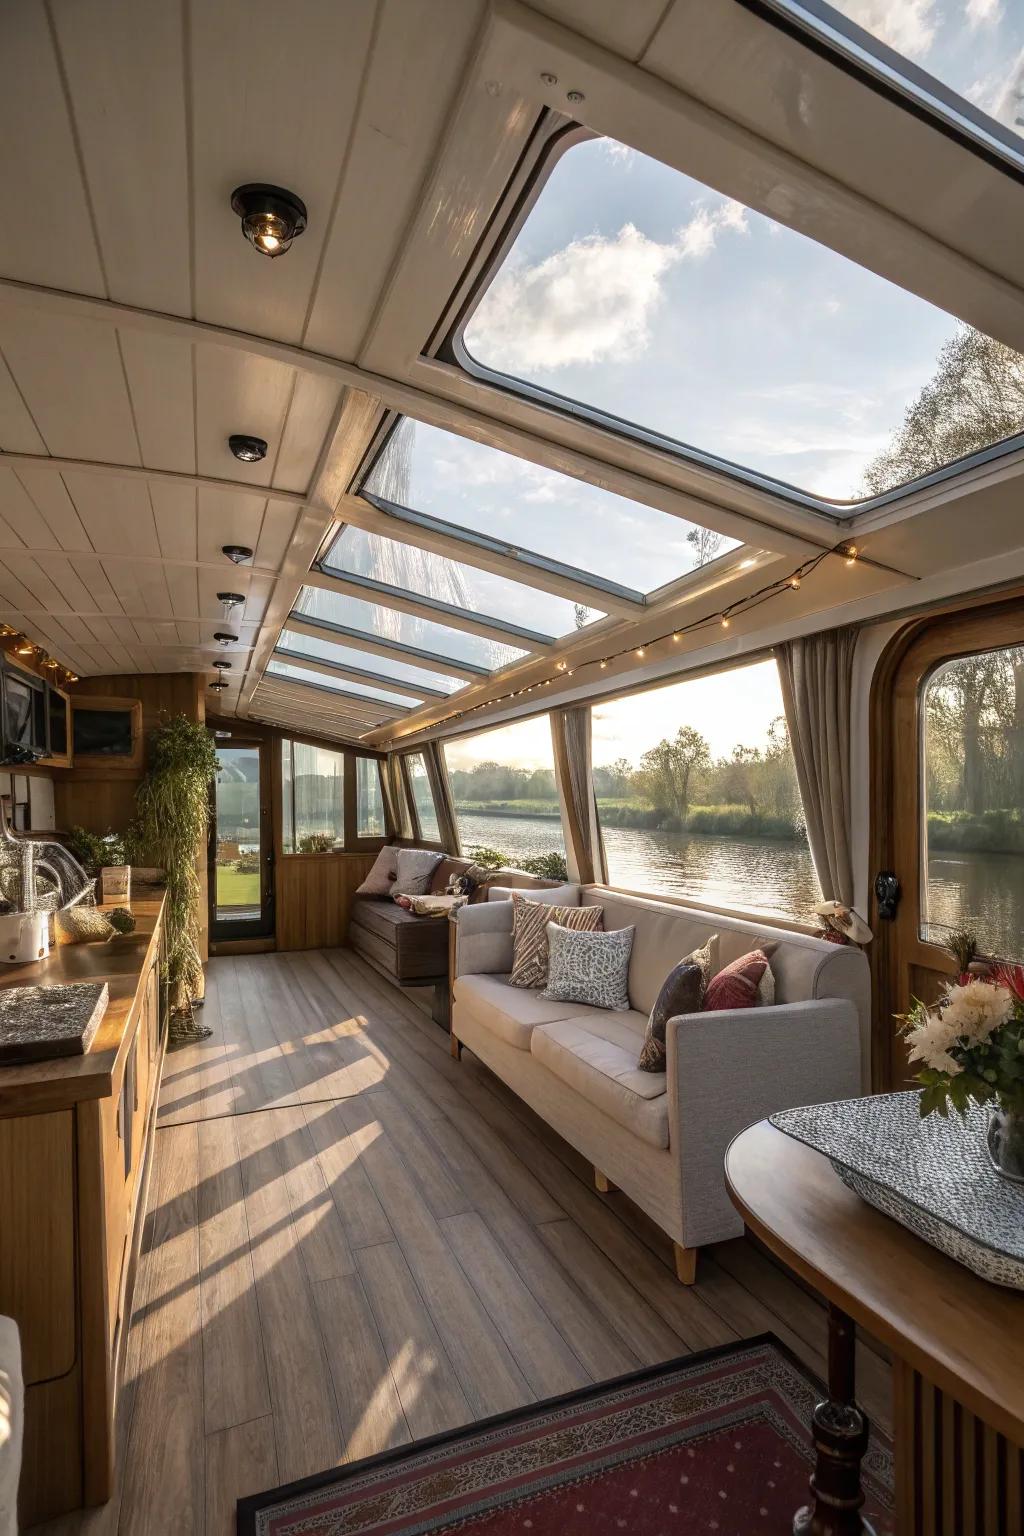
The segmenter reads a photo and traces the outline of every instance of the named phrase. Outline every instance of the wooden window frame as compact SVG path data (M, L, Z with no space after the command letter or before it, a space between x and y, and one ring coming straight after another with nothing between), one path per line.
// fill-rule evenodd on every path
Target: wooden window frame
M359 751L339 743L333 743L297 732L282 730L275 732L275 750L273 756L273 784L276 857L291 860L322 860L378 852L390 840L387 833L379 837L357 836L356 781L356 760L362 756L376 762L381 773L382 755L369 751ZM283 756L284 745L289 742L334 752L343 758L343 848L317 853L291 852L284 848L283 808L284 804Z

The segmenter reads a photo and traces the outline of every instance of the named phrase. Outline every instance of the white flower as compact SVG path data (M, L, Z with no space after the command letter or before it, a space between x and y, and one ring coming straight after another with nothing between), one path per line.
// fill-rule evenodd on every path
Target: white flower
M910 1061L921 1060L930 1068L954 1076L964 1070L949 1052L956 1039L956 1033L941 1013L929 1012L906 1036Z
M963 1040L968 1046L983 1043L1011 1017L1013 1005L1011 995L1005 987L984 980L976 979L961 985L954 985L949 988L941 1009L943 1019L957 1039Z

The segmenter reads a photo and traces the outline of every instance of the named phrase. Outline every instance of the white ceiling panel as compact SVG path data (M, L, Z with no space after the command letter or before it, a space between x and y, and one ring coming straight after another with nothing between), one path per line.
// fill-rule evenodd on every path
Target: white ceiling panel
M484 11L482 0L383 0L350 154L343 173L337 207L304 340L307 347L346 359L357 356L402 234L410 219Z
M0 90L0 143L3 147L5 205L17 215L6 218L0 250L0 266L5 277L103 297L106 288L92 229L90 212L76 154L73 133L45 7L36 0L9 0L0 7L0 57L3 67L3 86Z
M46 447L18 390L5 360L0 355L0 448L7 452L34 453L46 453ZM2 314L0 314L0 330L2 330Z
M179 339L123 327L119 332L124 368L130 392L143 463L148 467L184 473L196 473L195 393L193 375L193 350L190 344Z
M371 0L296 0L284 7L275 0L221 0L192 7L192 55L196 317L288 341L300 341L344 158L375 7ZM245 244L228 200L236 185L255 181L281 185L303 198L309 213L308 227L284 260L265 260Z
M92 551L92 544L64 481L59 472L44 465L19 464L12 472L21 486L30 497L39 515L39 533L36 547L49 547L51 541L64 551L87 552Z
M102 553L156 556L160 554L149 484L143 479L70 470L64 472L64 480L94 549Z
M93 210L110 297L129 304L185 315L191 314L188 228L189 216L182 21L186 8L163 0L90 0L52 0L51 10Z
M292 399L273 472L272 484L277 488L305 494L315 471L320 453L340 402L341 386L319 375L297 371Z
M222 491L202 485L198 491L198 522L197 559L224 565L224 588L236 591L233 578L237 570L222 554L223 545L232 543L244 545L257 551L267 509L266 492L254 491L252 495L242 495L232 491ZM257 563L263 565L264 561L258 558Z
M164 567L164 574L174 616L178 621L195 619L199 618L197 570L193 567L168 563ZM179 628L193 629L194 625L183 625L179 622ZM191 640L193 636L190 632L186 637Z
M197 560L197 488L187 484L180 485L165 481L152 481L148 487L155 518L160 555L169 560Z
M0 304L0 348L49 452L57 456L138 466L140 455L116 332L105 323L4 304Z
M0 532L0 540L6 545L44 549L59 549L62 545L48 526L15 470L0 463L0 516L3 520L3 528Z

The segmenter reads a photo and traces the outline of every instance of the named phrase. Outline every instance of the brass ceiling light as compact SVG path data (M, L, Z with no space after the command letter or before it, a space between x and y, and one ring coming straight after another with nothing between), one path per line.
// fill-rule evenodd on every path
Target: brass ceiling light
M238 643L239 639L239 635L224 631L218 631L214 633L214 640L221 646L226 648L233 644Z
M268 184L246 184L235 189L231 198L231 208L240 217L243 234L255 250L272 259L284 254L290 247L293 240L305 231L307 220L307 211L302 201L294 194L282 188Z
M222 547L222 553L237 565L249 564L254 558L254 550L247 546L229 544Z

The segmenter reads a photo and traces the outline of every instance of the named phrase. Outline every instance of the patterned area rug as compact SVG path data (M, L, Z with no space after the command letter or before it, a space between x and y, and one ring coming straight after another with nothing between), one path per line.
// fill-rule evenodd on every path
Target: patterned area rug
M807 1425L823 1390L773 1336L712 1350L441 1435L238 1503L238 1536L435 1536L452 1531L462 1536L600 1536L685 1536L706 1532L735 1536L790 1532L794 1511L806 1500L813 1455ZM867 1516L880 1536L892 1533L892 1445L874 1433L863 1468Z

